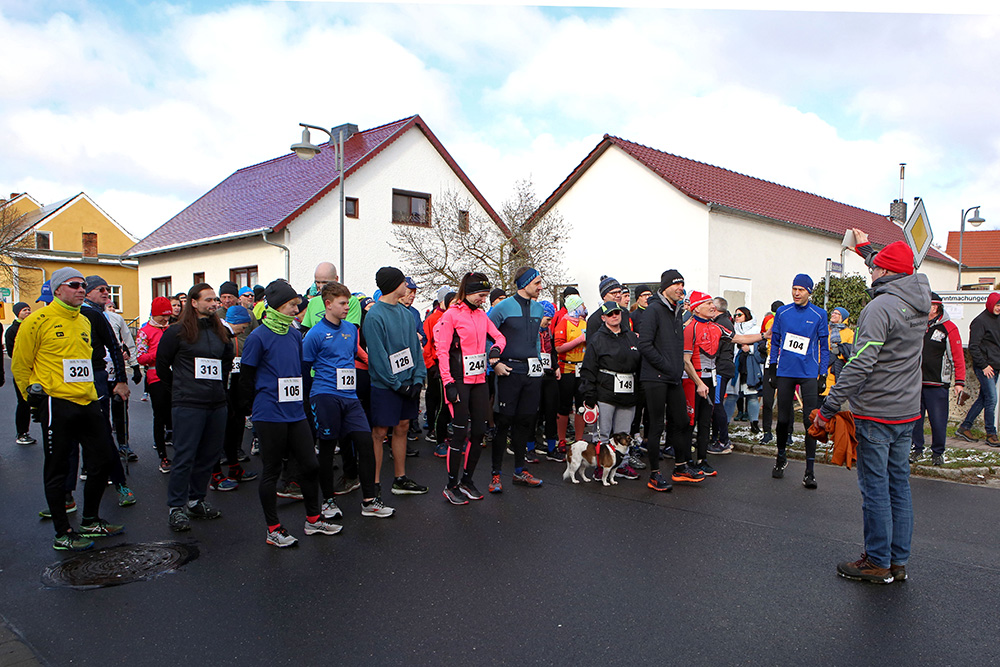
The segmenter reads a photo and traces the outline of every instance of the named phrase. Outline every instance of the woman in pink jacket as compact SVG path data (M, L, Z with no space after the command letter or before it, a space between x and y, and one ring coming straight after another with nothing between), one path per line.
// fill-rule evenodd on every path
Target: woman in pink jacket
M448 482L443 494L449 502L459 505L484 498L471 480L479 458L490 410L488 388L486 382L486 368L489 363L499 375L506 375L510 369L498 361L506 341L482 309L492 287L483 273L473 272L464 275L452 304L435 325L433 333L446 400L453 417L453 431L448 454ZM493 346L487 347L487 337L493 341Z
M165 474L170 473L171 463L166 452L166 433L171 430L171 389L166 382L160 380L156 372L156 355L159 341L164 331L169 325L169 320L173 311L169 300L164 297L157 297L152 301L150 320L139 330L136 342L138 363L146 368L146 375L153 412L153 428L154 442L160 462L159 471Z

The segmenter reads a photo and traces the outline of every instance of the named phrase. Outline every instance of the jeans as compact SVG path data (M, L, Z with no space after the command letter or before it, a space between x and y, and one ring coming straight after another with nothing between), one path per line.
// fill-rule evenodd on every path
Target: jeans
M994 378L987 378L982 369L975 367L973 369L980 385L979 393L959 428L969 429L980 413L984 410L984 422L987 435L996 435L995 411L997 402L997 384L1000 379L1000 374L994 374Z
M921 397L921 418L914 423L912 434L912 450L919 455L924 451L925 438L923 429L925 413L930 423L932 438L931 448L934 455L943 455L946 447L946 434L949 406L949 394L950 386L923 386Z
M914 523L909 481L909 453L914 423L890 424L858 419L855 424L858 441L857 454L857 473L862 499L865 550L870 561L881 567L906 564L909 557Z

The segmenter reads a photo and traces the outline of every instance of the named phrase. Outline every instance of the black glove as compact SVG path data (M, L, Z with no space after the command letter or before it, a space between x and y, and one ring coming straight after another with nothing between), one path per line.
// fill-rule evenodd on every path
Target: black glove
M767 373L768 377L768 384L772 389L776 389L777 387L776 377L776 373Z
M460 402L459 392L457 388L457 384L455 382L451 382L445 386L445 394L448 401L452 404L456 404Z
M142 380L142 372L140 366L137 365L133 367L133 373L132 380L134 384L138 385Z
M410 398L411 385L402 385L397 389L395 390L398 394L405 398Z
M410 386L409 394L408 394L411 399L419 399L422 389L422 384L418 383Z
M592 409L596 407L597 401L595 397L589 396L584 398L584 406L588 409Z
M825 390L827 385L827 375L820 375L817 380L817 384L818 394L822 394Z
M26 401L29 407L32 420L36 423L41 423L42 419L41 410L45 402L46 395L41 385L36 383L31 385L27 389Z

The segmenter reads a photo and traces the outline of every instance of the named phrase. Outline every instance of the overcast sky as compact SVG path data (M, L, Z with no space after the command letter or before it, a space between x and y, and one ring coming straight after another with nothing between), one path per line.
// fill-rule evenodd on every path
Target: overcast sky
M938 242L959 225L962 208L981 204L986 228L1000 228L1000 11L975 0L948 3L955 15L744 10L645 9L468 5L285 3L0 0L0 192L28 192L45 204L84 191L133 234L142 238L237 169L283 154L299 136L298 121L331 127L349 121L364 129L419 113L494 206L507 197L516 179L531 177L541 198L547 196L606 133L881 213L899 193L898 162L908 162L905 197L922 196ZM917 1L908 6L925 11L931 3ZM862 7L892 8L876 1Z

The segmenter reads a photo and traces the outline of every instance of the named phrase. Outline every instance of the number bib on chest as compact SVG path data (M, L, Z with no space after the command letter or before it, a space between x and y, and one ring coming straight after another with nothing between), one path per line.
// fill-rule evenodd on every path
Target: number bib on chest
M407 348L396 353L389 355L389 359L393 374L397 374L405 371L413 367L413 361L410 349Z
M540 377L543 373L543 368L541 360L538 358L527 358L527 373L528 377Z
M615 373L614 378L614 393L633 393L634 379L633 374L625 373Z
M808 350L810 342L809 338L786 332L782 349L789 352L805 356Z
M338 368L336 380L337 384L337 389L343 391L356 391L356 369L352 368Z
M463 355L463 364L464 374L467 378L485 374L486 368L486 353L471 355Z
M68 383L81 382L93 382L94 379L91 359L63 359L64 381Z
M231 374L236 374L240 373L241 365L241 357L234 357Z
M302 399L302 377L290 377L288 378L278 378L278 398L279 402L300 402Z
M552 366L552 359L550 354L545 354L541 359L541 363L544 370L551 370Z
M221 360L217 359L196 357L194 361L195 362L194 375L195 379L208 380L217 380L221 381L222 377L221 368Z

